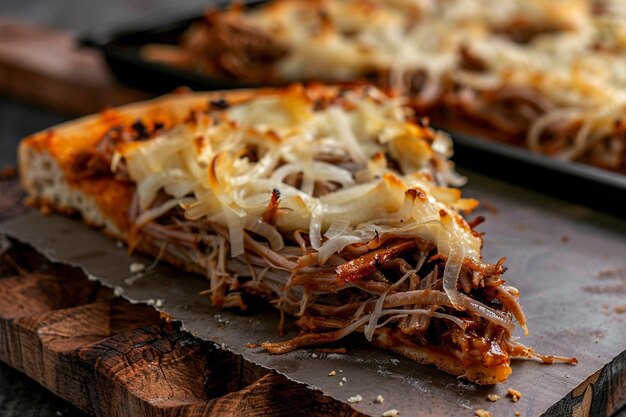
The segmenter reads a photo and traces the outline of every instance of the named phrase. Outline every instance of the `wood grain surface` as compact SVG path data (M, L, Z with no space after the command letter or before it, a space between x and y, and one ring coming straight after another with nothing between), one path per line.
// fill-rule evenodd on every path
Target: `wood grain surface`
M84 48L79 48L72 36L62 31L35 26L0 17L0 93L14 97L71 116L85 115L99 111L106 107L119 105L149 97L147 93L121 85L112 76L98 52Z
M79 408L94 416L342 416L355 415L349 406L333 400L275 373L247 362L238 356L196 339L162 317L153 308L143 305L134 305L113 296L111 291L85 278L81 271L66 266L50 264L29 248L16 246L2 254L0 286L0 360L19 370Z

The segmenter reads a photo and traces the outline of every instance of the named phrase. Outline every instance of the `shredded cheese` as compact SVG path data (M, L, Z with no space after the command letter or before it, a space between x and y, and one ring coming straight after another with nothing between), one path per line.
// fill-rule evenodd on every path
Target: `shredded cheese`
M319 261L322 265L348 245L368 242L384 234L419 238L436 246L440 254L448 259L446 267L446 290L454 305L461 305L455 289L459 270L465 259L480 261L481 240L456 213L455 206L470 208L476 204L462 198L460 192L435 182L438 172L436 166L449 168L450 143L427 127L421 127L409 121L400 101L380 101L380 91L347 92L341 99L343 104L332 104L318 110L301 89L292 89L287 93L253 99L221 111L196 117L213 118L212 123L195 119L143 144L118 150L127 165L130 178L139 185L137 191L142 212L138 217L143 223L179 205L188 219L205 219L228 229L231 257L242 255L245 250L244 230L265 237L273 250L280 250L284 245L282 236L290 236L297 230L307 231L313 249L319 251ZM280 206L272 225L260 219L276 190L280 195ZM171 199L154 207L158 193L165 193ZM396 160L400 170L391 166L382 154ZM373 322L368 327L370 334L377 323ZM297 109L285 103L298 103Z

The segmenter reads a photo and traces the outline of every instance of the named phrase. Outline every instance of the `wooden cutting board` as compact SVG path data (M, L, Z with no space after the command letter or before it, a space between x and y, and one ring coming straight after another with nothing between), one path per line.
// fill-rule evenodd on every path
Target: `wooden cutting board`
M112 292L86 279L82 273L75 269L47 264L35 253L23 247L4 255L0 268L0 360L19 370L79 408L95 416L338 416L352 415L350 407L335 401L277 374L244 361L239 357L199 341L162 317L153 308L143 305L134 305L113 296Z
M77 116L97 112L109 106L115 106L147 98L151 94L122 85L115 80L98 52L85 48L80 48L72 36L59 30L44 28L0 17L0 94L8 95L69 116Z

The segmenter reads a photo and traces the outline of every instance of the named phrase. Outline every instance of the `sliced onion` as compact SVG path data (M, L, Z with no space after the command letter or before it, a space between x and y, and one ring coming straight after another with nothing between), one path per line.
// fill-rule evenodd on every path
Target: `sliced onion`
M323 213L324 213L322 205L318 205L313 211L311 218L309 230L309 238L313 249L319 250L321 245L321 231L323 219Z
M469 297L464 294L459 294L464 305L468 311L506 329L510 336L512 335L515 327L513 321L504 313L487 306L476 300Z
M465 256L464 254L464 250L457 247L452 247L449 254L447 262L446 262L443 274L443 289L450 299L451 302L455 308L460 310L465 309L461 298L460 293L457 289L458 280Z
M270 246L274 251L280 251L284 247L284 243L283 239L281 235L276 229L276 228L265 222L260 218L252 216L247 216L245 221L244 228L263 237L267 239Z
M343 235L350 227L350 221L344 218L337 218L332 221L329 227L326 231L324 235L326 238L331 239L338 236Z
M270 180L274 181L283 182L285 178L289 176L297 173L302 172L302 166L297 163L289 163L282 166L275 170L270 177Z
M427 290L416 290L397 293L387 296L385 302L385 308L397 307L407 305L427 305L448 306L452 306L449 297L444 292L436 290Z
M244 253L244 232L240 217L230 210L226 210L224 213L226 217L229 233L229 241L231 252L231 257L236 257Z
M340 139L353 160L360 163L367 163L367 158L364 153L355 136L348 117L343 109L337 106L333 106L328 109L328 113L331 121L334 125L338 139Z
M574 109L557 109L543 115L533 122L527 134L527 144L530 149L536 152L540 152L541 150L540 141L543 131L549 126L554 123L573 118L578 116L578 111Z
M315 183L315 178L312 161L310 157L305 158L301 158L300 163L302 167L302 180L300 189L304 193L312 196L314 191Z
M462 329L465 330L468 324L461 319L457 317L451 315L430 310L431 309L389 309L384 311L385 314L395 314L418 315L424 315L449 320L453 322Z
M158 206L143 212L139 215L135 221L134 227L139 227L154 219L159 217L173 208L183 203L187 203L191 201L187 199L171 199Z
M425 260L425 256L421 255L420 256L420 260L416 268L416 269L409 270L397 281L390 286L390 289L394 289L399 287L410 275L415 273L420 269L423 264Z
M381 294L376 302L373 310L370 315L370 319L364 330L364 334L367 340L371 342L378 320L381 315L383 309L385 298L387 295L388 290L387 290Z
M429 226L441 226L441 221L437 219L435 220L429 220L417 223L409 224L403 227L381 227L377 226L376 228L378 231L379 235L390 234L400 237L413 237L420 236L420 234L416 232L420 229L424 230L423 229Z
M195 220L199 219L203 217L208 217L213 215L217 212L222 212L221 203L212 195L199 196L200 198L187 204L181 204L181 205L185 211L185 218L191 220Z
M336 165L330 164L325 162L317 161L313 161L312 167L314 176L315 176L316 180L325 181L333 181L341 184L344 186L350 185L354 183L354 180L351 172Z
M361 198L377 187L381 181L373 181L363 184L361 184L346 188L340 190L326 195L319 198L319 200L325 204L332 205L339 205L349 203Z
M248 171L245 175L236 176L231 178L231 184L238 186L247 184L251 179L258 178L262 177L268 174L275 167L279 160L280 155L276 152L270 151L255 164L252 169Z
M179 169L173 169L171 170L159 171L145 177L137 186L137 192L139 196L140 209L144 210L148 208L158 193L164 186L182 182L188 185L187 178L183 171ZM169 194L177 198L183 197L181 196L176 196Z
M193 191L197 184L195 181L182 180L180 181L174 181L170 182L164 186L164 191L168 194L172 196L177 198L181 198L187 195Z
M342 250L347 246L351 244L357 243L362 241L361 237L355 236L336 236L336 237L329 239L320 246L318 253L318 261L319 265L324 265L330 256Z

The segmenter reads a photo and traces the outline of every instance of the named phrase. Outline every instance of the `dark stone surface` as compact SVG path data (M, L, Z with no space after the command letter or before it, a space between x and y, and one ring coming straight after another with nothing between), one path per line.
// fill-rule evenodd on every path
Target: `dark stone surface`
M0 169L10 166L16 166L16 154L17 146L21 138L61 122L65 120L65 118L54 113L37 108L25 103L4 97L0 96Z
M60 28L78 34L88 32L132 25L141 20L147 15L166 15L175 18L179 16L186 16L201 11L215 0L179 0L175 1L165 0L96 0L92 1L70 0L2 0L0 4L0 16L17 19L40 25Z

